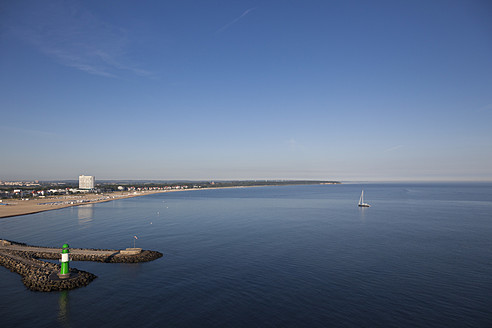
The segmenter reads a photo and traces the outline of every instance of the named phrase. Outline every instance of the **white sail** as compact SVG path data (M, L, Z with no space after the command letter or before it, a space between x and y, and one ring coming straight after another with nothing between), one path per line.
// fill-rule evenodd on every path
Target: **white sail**
M363 196L364 191L362 190L358 205L360 207L370 207L370 205L366 203L364 203Z

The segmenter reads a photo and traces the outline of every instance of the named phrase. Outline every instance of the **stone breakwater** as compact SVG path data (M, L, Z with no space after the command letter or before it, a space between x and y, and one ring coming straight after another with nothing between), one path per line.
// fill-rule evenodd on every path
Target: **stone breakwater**
M90 261L108 263L136 263L153 261L163 256L160 252L148 250L141 250L140 253L132 255L126 255L122 254L117 250L79 249L74 249L70 251L84 250L85 251L94 251L94 254L88 253L71 253L70 256L71 261ZM60 254L51 252L33 251L29 251L28 254L35 258L58 260L60 259ZM104 254L97 254L98 251L112 252L108 255Z
M60 265L39 260L44 259L59 260L61 249L49 247L32 246L20 243L4 240L0 240L0 264L8 269L21 275L23 283L31 290L40 291L54 291L77 288L87 285L97 277L91 273L75 269L70 267L70 277L65 279L60 279L57 274L60 270ZM160 252L148 250L143 250L139 248L132 248L124 250L98 249L89 249L75 248L70 250L70 259L73 261L91 261L109 263L135 263L152 261L163 256Z
M43 261L15 252L0 250L0 264L13 272L17 273L22 276L22 281L27 288L34 291L40 291L45 292L67 290L85 286L98 277L91 273L75 269L70 269L70 278L66 279L59 279L56 273L60 271L60 265Z

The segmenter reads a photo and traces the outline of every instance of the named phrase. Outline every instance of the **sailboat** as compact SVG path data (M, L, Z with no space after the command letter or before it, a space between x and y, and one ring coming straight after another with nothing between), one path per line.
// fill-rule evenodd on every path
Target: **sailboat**
M363 196L364 191L362 190L358 205L360 207L370 207L370 205L366 203L364 203Z

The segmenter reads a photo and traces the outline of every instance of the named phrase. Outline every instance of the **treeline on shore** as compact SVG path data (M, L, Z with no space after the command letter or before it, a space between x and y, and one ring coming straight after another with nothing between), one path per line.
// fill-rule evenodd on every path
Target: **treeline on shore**
M308 180L242 180L220 181L159 181L155 180L151 181L123 181L103 180L96 184L96 189L83 191L77 189L78 181L44 182L40 182L35 186L12 185L0 187L0 198L28 198L44 196L74 194L82 192L99 193L105 193L119 191L153 191L157 190L214 188L235 187L286 185L302 185L325 184L340 184L340 181Z
M131 182L118 183L110 182L98 184L98 187L102 190L111 191L109 190L117 191L119 187L135 189L171 188L178 186L182 187L178 189L214 188L237 187L279 185L299 185L322 184L340 184L339 181L306 180L237 180L235 181L186 181L160 182L156 181L139 183Z

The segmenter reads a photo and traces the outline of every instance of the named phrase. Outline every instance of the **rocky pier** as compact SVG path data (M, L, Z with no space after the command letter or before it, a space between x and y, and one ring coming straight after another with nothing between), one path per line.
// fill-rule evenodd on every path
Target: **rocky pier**
M98 276L91 273L71 268L69 277L63 279L58 276L61 265L40 260L41 259L59 260L60 256L61 248L33 246L6 240L0 240L0 264L13 272L15 272L22 276L22 281L27 288L36 291L57 291L77 288L87 285ZM146 250L139 248L128 248L124 250L96 249L90 249L74 248L70 250L70 259L73 261L92 261L110 263L135 263L152 261L162 257L162 253L156 251Z

